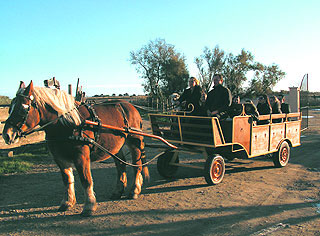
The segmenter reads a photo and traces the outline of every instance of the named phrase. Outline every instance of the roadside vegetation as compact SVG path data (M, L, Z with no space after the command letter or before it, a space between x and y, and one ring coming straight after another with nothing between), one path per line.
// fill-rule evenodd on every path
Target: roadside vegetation
M0 155L0 174L19 173L24 173L30 170L35 164L39 164L45 162L46 159L50 158L47 150L45 144L31 144L33 145L28 145L13 149L13 155L3 155L5 154Z
M5 96L0 96L0 105L10 105L11 101L11 99L9 97Z

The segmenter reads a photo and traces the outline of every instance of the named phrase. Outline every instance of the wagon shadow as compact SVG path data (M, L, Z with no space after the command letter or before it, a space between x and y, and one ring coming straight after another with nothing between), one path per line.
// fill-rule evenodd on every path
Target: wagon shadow
M204 178L204 170L198 169L192 169L183 167L179 168L174 178L164 178L159 175L156 169L156 165L152 165L150 169L152 180L150 183L146 183L144 187L143 193L148 194L155 194L160 193L180 191L201 188L209 186L206 182ZM226 163L226 175L244 172L259 171L271 169L275 168L271 161L262 157L262 158L258 160L260 166L256 166L257 161L249 160L244 160L234 161ZM191 162L189 160L188 164L193 165L199 166L199 161L195 161ZM193 179L193 181L188 181L189 179ZM228 176L223 177L228 179ZM195 181L194 179L199 179ZM204 162L201 164L204 165Z

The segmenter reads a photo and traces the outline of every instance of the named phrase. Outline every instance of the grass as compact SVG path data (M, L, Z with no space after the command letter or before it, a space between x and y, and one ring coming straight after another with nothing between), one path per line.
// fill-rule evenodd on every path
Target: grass
M43 162L45 157L46 158L50 156L49 155L44 145L39 146L39 144L35 145L34 145L30 148L22 147L17 149L13 151L14 153L14 157L0 156L0 174L17 173L24 173L28 171L36 164Z
M17 173L23 173L28 171L34 165L31 163L20 159L5 157L1 157L0 160L0 174Z

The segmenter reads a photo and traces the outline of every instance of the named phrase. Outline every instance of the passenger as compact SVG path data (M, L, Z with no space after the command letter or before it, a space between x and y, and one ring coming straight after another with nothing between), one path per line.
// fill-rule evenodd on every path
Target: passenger
M269 99L267 95L263 95L258 98L258 100L257 109L259 113L259 115L269 115L273 112L272 111ZM262 120L257 122L259 123L257 124L268 124L269 122L269 120Z
M200 112L200 103L201 93L201 89L199 85L199 80L194 77L191 77L189 80L189 88L185 89L184 91L178 100L178 101L182 106L183 109L187 111L192 111L189 115L198 115ZM191 103L192 105L192 106L190 105Z
M240 97L237 95L233 97L231 106L229 107L228 112L229 117L232 118L235 116L238 116L242 114L243 110L243 106L240 102Z
M208 93L205 105L205 109L208 116L212 117L213 116L220 118L227 118L227 113L228 109L231 104L232 100L232 98L230 90L222 85L223 81L223 77L219 74L215 74L213 77L213 81L214 85L212 90Z
M244 105L245 107L245 112L247 115L251 115L253 119L253 120L257 122L258 121L259 113L257 109L257 108L252 101L253 100L248 99Z
M272 95L271 97L270 95L270 102L272 110L272 114L282 114L280 101L278 99L276 96ZM272 122L274 123L278 123L282 122L282 118L278 118L280 119L273 119Z
M285 103L285 98L283 94L280 94L278 98L279 98L281 105L281 109L282 113L286 113L287 114L291 112L291 110L289 104Z

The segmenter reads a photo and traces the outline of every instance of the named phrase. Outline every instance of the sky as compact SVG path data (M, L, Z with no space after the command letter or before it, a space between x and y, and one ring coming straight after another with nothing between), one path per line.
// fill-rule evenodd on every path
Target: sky
M99 94L144 94L142 86L143 80L129 60L130 51L136 51L153 40L160 38L175 46L176 51L184 54L190 75L197 77L198 73L193 59L202 54L204 46L212 49L216 46L228 53L239 54L243 48L252 53L256 61L266 65L277 64L282 71L286 72L286 77L276 85L275 90L286 90L290 87L298 87L304 74L309 73L309 91L320 91L318 60L320 49L320 1L316 0L227 0L223 1L215 0L163 0L159 1L151 0L57 0L53 1L33 0L0 0L0 95L13 98L21 80L28 84L32 80L36 86L43 86L44 80L54 77L60 82L62 89L67 91L69 83L75 91L77 78L88 96Z

